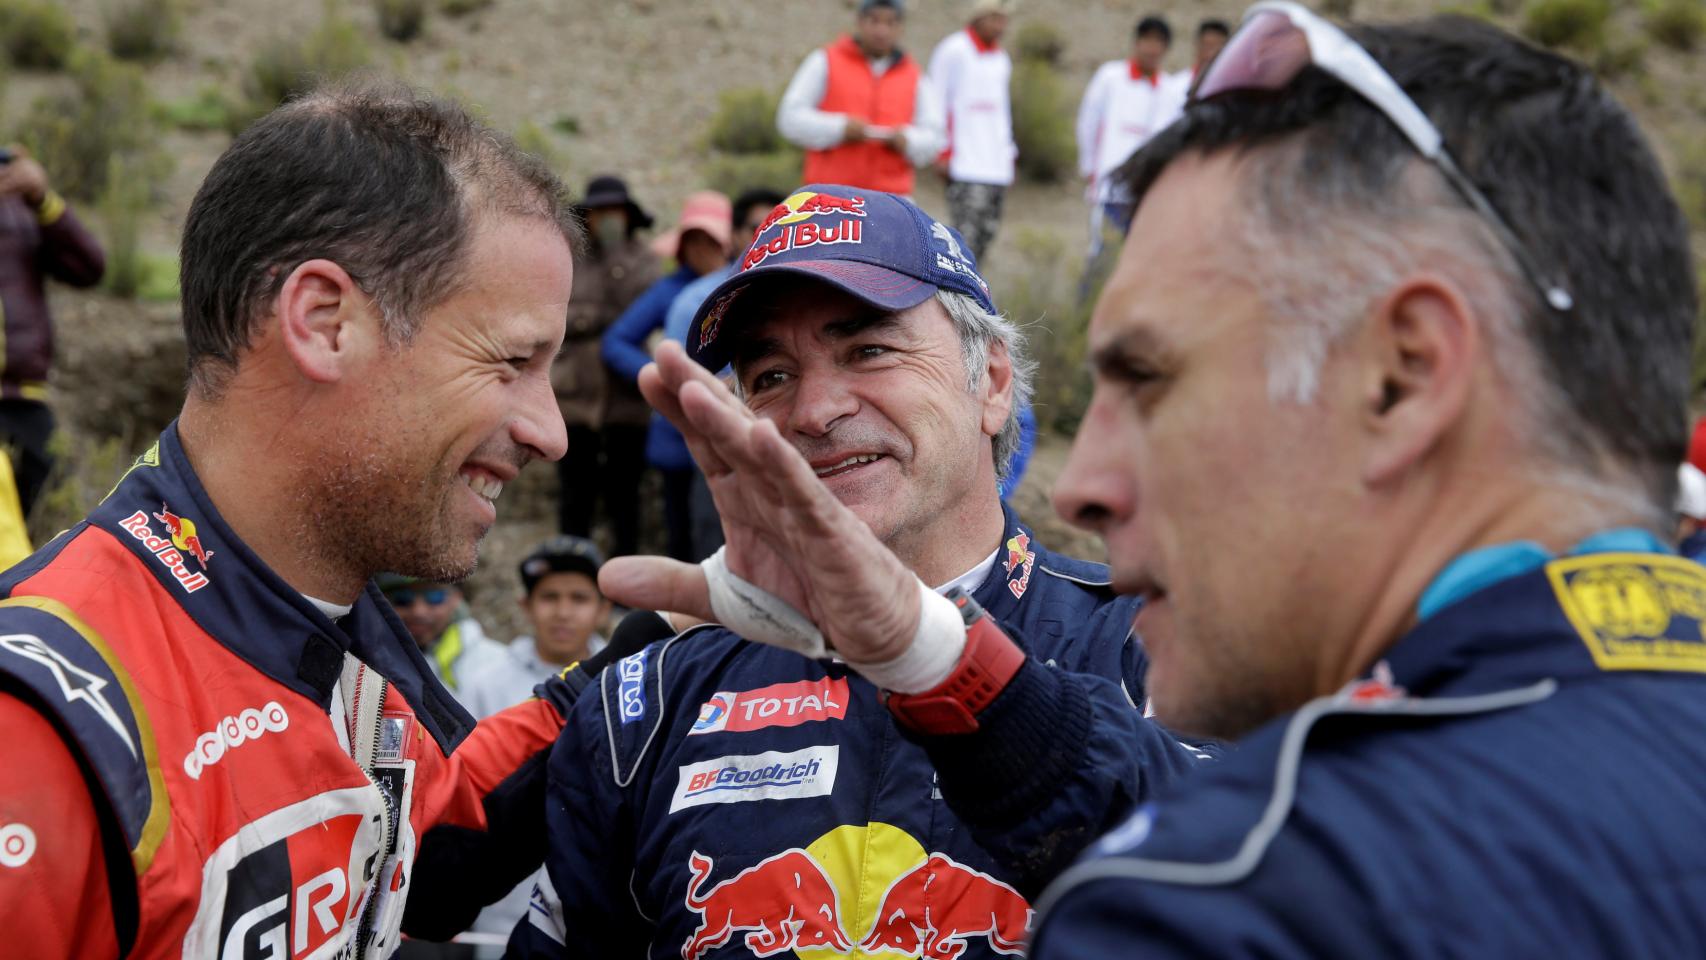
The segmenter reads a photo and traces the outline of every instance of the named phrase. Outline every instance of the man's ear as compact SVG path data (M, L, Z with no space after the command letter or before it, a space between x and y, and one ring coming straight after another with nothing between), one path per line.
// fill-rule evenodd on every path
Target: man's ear
M330 260L316 259L299 264L284 280L274 304L282 343L301 375L316 383L334 383L348 376L351 359L365 348L375 326L369 318L370 301L344 269Z
M989 346L982 394L983 410L981 424L983 432L990 437L998 435L1013 410L1014 399L1013 395L1014 373L1011 356L1005 341L995 339Z
M1433 275L1409 280L1382 301L1370 323L1362 391L1363 423L1369 440L1363 462L1363 481L1372 487L1394 482L1464 423L1483 347L1482 317L1477 315L1456 286Z

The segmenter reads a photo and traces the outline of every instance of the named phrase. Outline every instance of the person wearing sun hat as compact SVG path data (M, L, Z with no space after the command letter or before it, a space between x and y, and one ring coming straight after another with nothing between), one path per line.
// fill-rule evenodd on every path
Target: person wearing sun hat
M677 268L656 281L617 318L602 338L602 357L613 378L627 390L633 390L638 371L651 358L646 345L654 333L665 326L671 304L690 283L725 266L729 258L732 206L727 196L714 190L692 192L685 200L676 226L653 243L654 252L676 259ZM648 424L644 457L663 477L667 554L680 559L689 559L692 552L690 501L694 468L684 449L662 437L649 409L645 412ZM637 544L619 540L614 555L637 552Z
M559 478L559 531L570 535L589 536L601 505L610 522L617 550L636 550L638 531L637 485L644 466L645 426L651 412L631 384L611 376L601 357L601 337L624 310L655 282L661 272L660 260L638 234L653 225L654 217L635 200L625 182L613 175L592 177L577 207L588 228L589 250L576 257L573 292L568 305L564 346L552 369L553 384L568 433L568 453L556 464Z

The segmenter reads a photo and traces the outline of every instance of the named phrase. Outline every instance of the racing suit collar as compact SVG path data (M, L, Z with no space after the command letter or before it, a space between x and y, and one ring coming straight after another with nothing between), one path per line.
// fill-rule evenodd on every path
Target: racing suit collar
M1535 543L1517 542L1465 553L1441 572L1422 597L1423 620L1388 650L1365 679L1386 683L1411 696L1469 696L1515 688L1548 678L1564 682L1614 669L1648 669L1641 666L1613 665L1604 652L1604 641L1575 598L1574 577L1585 571L1589 576L1650 577L1655 570L1665 579L1706 593L1706 571L1679 558L1651 533L1629 527L1598 532L1572 548L1563 558L1554 558ZM1682 643L1700 644L1700 630L1680 608L1669 612L1669 622L1660 633Z
M210 500L183 451L174 420L86 521L105 530L134 553L162 587L205 632L265 675L328 709L347 652L381 674L414 709L422 725L447 754L473 727L473 720L431 674L421 653L375 585L369 582L349 614L334 624L303 595L281 579L233 533Z

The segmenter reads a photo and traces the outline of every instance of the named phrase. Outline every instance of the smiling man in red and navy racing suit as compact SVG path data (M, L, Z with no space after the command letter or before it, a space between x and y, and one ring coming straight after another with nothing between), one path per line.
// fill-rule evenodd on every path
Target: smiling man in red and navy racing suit
M512 954L554 957L645 956L694 960L822 950L883 956L986 957L1019 953L1030 924L1031 878L982 849L935 789L935 767L896 722L871 682L808 640L791 650L744 640L733 607L721 607L722 623L696 627L615 664L572 712L550 764L548 878L511 941ZM1015 399L1028 396L1030 365L1014 325L999 317L957 234L892 194L813 185L793 194L770 216L737 272L706 300L687 340L701 362L715 369L730 361L747 407L805 455L824 484L927 582L972 598L1070 683L1075 697L1129 715L1148 739L1153 759L1142 771L1107 788L1135 801L1200 762L1201 754L1139 718L1143 656L1129 628L1137 603L1110 593L1104 567L1046 551L997 497L997 480L1016 440ZM1022 820L1048 801L1047 791L1013 792L984 812L996 828ZM669 610L675 598L655 594L649 602Z
M181 258L191 381L183 412L91 515L0 578L0 724L8 743L0 778L0 924L8 957L387 958L405 929L441 929L421 890L442 890L467 863L429 856L435 830L460 831L455 849L503 860L487 843L542 827L537 809L507 799L543 785L543 760L568 702L560 676L541 688L547 694L475 725L437 681L369 578L383 569L450 581L469 573L503 485L530 459L560 457L566 441L547 374L562 335L572 270L568 223L556 181L537 163L455 107L406 92L354 88L314 93L256 122L215 163L188 214ZM536 841L514 854L512 885L540 861Z

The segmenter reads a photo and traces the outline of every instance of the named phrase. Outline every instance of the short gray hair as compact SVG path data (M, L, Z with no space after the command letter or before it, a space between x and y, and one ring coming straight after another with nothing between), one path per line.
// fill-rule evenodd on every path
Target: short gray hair
M993 440L993 456L997 479L1004 480L1020 442L1019 412L1031 402L1034 392L1034 376L1037 364L1028 352L1024 336L1016 324L1003 315L986 311L977 301L966 295L939 290L935 298L944 307L960 338L968 391L975 392L983 385L991 345L998 342L1005 345L1012 367L1011 408L1004 424Z

